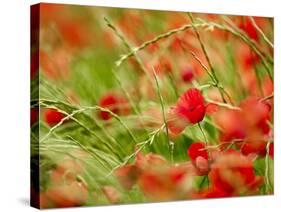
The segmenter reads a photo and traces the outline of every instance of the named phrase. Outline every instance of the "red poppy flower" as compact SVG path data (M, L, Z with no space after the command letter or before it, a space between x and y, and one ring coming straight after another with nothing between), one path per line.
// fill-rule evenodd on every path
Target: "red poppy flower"
M206 113L207 115L211 115L215 113L219 110L219 106L217 104L213 103L208 103L206 106Z
M245 125L240 111L226 110L221 110L216 114L215 115L215 122L222 128L222 132L220 137L220 141L223 142L229 142L235 139L244 139L246 135Z
M254 154L258 154L260 156L265 156L266 154L266 141L262 140L257 140L253 139L255 140L246 140L238 146L241 146L241 151L244 155L248 155L252 153Z
M247 125L247 130L251 130L254 128L259 129L261 133L265 134L269 134L270 129L267 123L269 121L270 117L271 106L268 104L256 98L248 98L241 103L240 106L242 110L242 116L244 120L244 121Z
M254 40L258 40L259 36L258 37L258 33L257 31L250 19L251 18L245 18L244 21L243 19L239 25L239 28L246 32L248 36Z
M133 185L137 183L143 193L147 197L152 200L162 200L181 199L191 192L192 188L192 182L193 168L182 164L178 165L172 165L161 156L153 153L150 153L146 155L139 153L136 159L134 164L130 164L119 168L115 171L115 175L120 182L123 187L127 189L131 189ZM189 171L192 170L192 173Z
M138 180L142 172L147 170L152 169L155 167L159 167L168 165L167 161L161 156L153 153L150 153L146 155L145 156L140 153L138 153L134 164L130 164L123 166L119 168L115 171L115 175L119 181L122 186L126 189L130 190L135 184Z
M208 153L205 149L206 147L205 143L201 142L195 142L191 144L188 150L188 154L191 160L194 161L198 158L196 157L202 157L207 160L208 160Z
M102 97L101 98L99 102L99 106L107 109L111 111L116 114L121 115L126 115L130 113L130 110L128 101L122 96L116 94L110 93L108 94L107 94ZM108 120L112 118L112 117L109 112L104 111L100 111L99 114L100 117L104 120Z
M181 77L184 82L191 82L194 77L193 71L191 67L187 67L189 68L184 69L181 74Z
M243 143L240 143L239 145L243 154L247 155L253 153L257 154L260 156L266 156L266 146L267 142L265 138L270 132L270 128L267 122L270 120L270 114L271 106L255 98L248 98L242 102L240 106L242 110L241 115L242 116L246 132L246 135Z
M82 183L77 181L73 181L73 182L67 184L65 183L60 184L62 185L53 186L47 189L45 193L47 198L48 198L51 203L53 207L71 207L80 206L84 204L87 200L88 196L88 189L86 185Z
M177 103L175 108L175 112L178 116L178 117L182 118L191 123L194 124L199 122L202 121L205 115L205 108L204 99L201 93L198 89L194 88L191 88L186 91L183 95L181 95Z
M209 156L207 150L205 149L206 147L205 143L201 142L195 142L191 144L188 150L188 154L192 163L196 170L197 175L206 175L209 171Z
M174 109L173 110L174 114L179 118L184 120L188 123L195 124L203 120L205 113L206 108L205 106L204 99L201 93L198 89L194 88L189 88L185 93L181 95Z
M122 186L126 189L129 190L134 186L137 181L138 178L140 174L140 170L133 164L129 164L121 167L117 169L116 170L114 173L117 178Z
M54 109L46 109L44 112L44 119L47 124L51 126L58 124L65 116L65 115L58 111Z
M141 176L138 182L141 189L145 196L146 196L150 199L157 200L162 200L170 198L171 193L167 187L167 184L164 178L159 174L157 172L149 171L145 171Z
M187 174L186 170L179 166L159 166L157 167L151 167L151 169L146 170L142 172L138 181L138 184L145 196L154 201L160 201L178 199L182 199L186 197L190 193L192 189L192 181L191 183L192 177Z
M209 188L200 192L198 193L200 194L195 195L195 197L200 198L220 198L231 197L232 195L222 190L218 189L215 187L209 187Z
M168 163L165 158L160 155L152 153L149 153L145 155L145 156L140 153L139 153L136 158L135 165L141 170L149 168L149 167L158 166L164 165Z
M231 142L236 139L240 140L236 142L236 147L241 148L241 152L246 155L253 153L261 156L265 156L266 152L266 137L269 136L270 130L268 123L270 119L271 114L270 113L271 107L267 103L263 102L256 98L248 98L240 104L241 111L226 110L222 110L215 114L215 118L216 122L222 129L222 133L220 138L221 142L226 143ZM224 146L221 147L224 148Z
M180 96L178 101L175 107L171 109L167 117L167 122L170 133L175 136L179 134L184 130L186 126L190 124L194 124L199 122L202 121L205 115L206 109L203 96L199 90L195 88L189 88L185 93Z
M230 195L251 194L256 192L259 187L262 183L262 177L256 176L254 171L253 162L249 157L243 156L240 152L232 150L233 151L228 151L223 153L217 157L215 161L212 165L211 170L209 174L209 178L211 183L214 188Z
M91 44L91 39L93 35L89 27L84 23L80 21L74 20L73 19L71 20L63 21L58 23L58 27L60 32L62 36L64 41L70 46L76 48L81 48L86 47L86 46Z
M257 54L250 50L246 51L245 49L245 52L243 54L243 66L245 69L246 70L252 68L257 64L260 62L260 58Z

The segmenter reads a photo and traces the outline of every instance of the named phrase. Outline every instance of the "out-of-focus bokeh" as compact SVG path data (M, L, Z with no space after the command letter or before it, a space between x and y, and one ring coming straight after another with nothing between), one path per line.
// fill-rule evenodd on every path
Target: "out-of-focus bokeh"
M33 198L41 208L137 203L156 201L163 201L273 194L273 125L273 64L273 18L190 13L71 5L49 4L42 3L38 6L39 12L32 12L31 67L31 156L32 178L31 193Z

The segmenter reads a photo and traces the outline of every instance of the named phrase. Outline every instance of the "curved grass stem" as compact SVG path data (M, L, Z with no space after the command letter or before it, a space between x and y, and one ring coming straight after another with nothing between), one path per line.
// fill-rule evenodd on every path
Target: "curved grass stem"
M216 101L214 101L210 99L206 99L207 102L210 103L217 105L221 107L222 107L233 110L241 111L241 108L236 106L231 105L224 103Z
M198 126L203 136L206 143L207 144L208 144L208 140L206 135L202 127L200 122L198 122Z
M115 34L122 42L129 51L133 51L133 49L130 43L129 42L121 32L112 24L108 18L104 17L105 22L106 22L108 27L112 29ZM139 66L146 76L148 80L152 82L151 78L141 59L137 54L137 52L136 51L133 55L136 59L137 62Z
M150 137L146 140L138 143L138 147L136 151L135 151L130 155L125 158L121 164L113 168L109 174L106 176L108 177L112 175L116 169L117 169L129 163L129 162L132 158L136 157L138 153L142 150L148 145L152 145L157 135L162 131L165 126L166 125L162 125L160 128L154 131L150 134Z
M175 34L186 30L191 28L193 26L190 24L186 24L178 28L173 29L169 31L159 35L152 39L144 42L144 43L137 47L133 48L133 50L126 54L122 56L121 57L116 63L117 68L118 67L121 66L123 62L138 52L144 49L150 45L151 45L165 38L167 38ZM196 24L196 26L202 25L204 24Z
M162 95L161 95L159 83L157 77L157 76L153 67L152 68L154 77L156 85L156 87L157 91L161 106L162 114L163 119L166 131L166 134L168 146L170 155L170 158L172 161L173 157L172 141L170 141L169 134L168 125L166 120L165 111L164 103Z
M265 42L271 47L274 48L274 46L272 42L271 42L260 28L255 21L253 17L249 17L251 22L252 22L253 25L260 34Z

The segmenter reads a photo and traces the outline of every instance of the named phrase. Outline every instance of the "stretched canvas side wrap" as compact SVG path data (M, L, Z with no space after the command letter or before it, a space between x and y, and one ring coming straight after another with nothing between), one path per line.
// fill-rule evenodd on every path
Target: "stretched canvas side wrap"
M274 159L274 99L273 18L134 9L40 3L31 7L31 63L30 67L31 89L30 113L31 117L31 205L37 208L52 208L140 203L218 198L242 197L253 195L272 195L274 191L273 165Z

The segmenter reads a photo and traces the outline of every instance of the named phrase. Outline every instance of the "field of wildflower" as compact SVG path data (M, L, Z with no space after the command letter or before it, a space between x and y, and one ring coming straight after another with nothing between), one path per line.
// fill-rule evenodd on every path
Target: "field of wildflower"
M31 202L34 207L47 208L104 205L230 197L256 195L269 195L274 193L273 164L274 151L273 126L274 93L273 86L273 18L160 11L51 4L44 3L31 7Z

